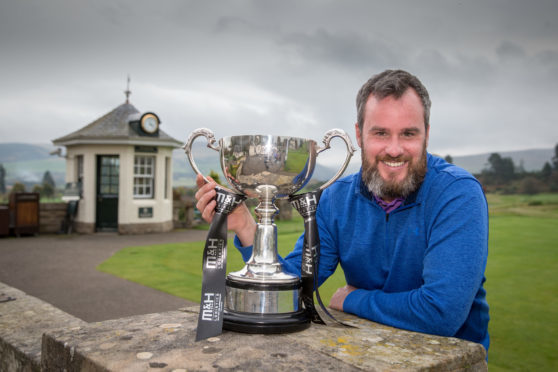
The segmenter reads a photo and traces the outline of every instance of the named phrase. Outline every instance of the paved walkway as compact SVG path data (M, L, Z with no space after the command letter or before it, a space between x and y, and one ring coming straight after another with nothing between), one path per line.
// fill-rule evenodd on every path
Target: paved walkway
M0 281L49 303L68 313L88 322L99 321L143 314L173 310L193 304L188 301L96 270L96 266L124 247L168 243L205 240L207 231L185 230L159 234L133 235L119 235L115 233L100 233L92 235L47 235L35 237L0 238Z

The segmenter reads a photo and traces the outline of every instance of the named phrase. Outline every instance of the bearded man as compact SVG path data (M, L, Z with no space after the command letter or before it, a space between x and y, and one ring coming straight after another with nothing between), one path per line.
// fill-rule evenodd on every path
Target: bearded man
M340 179L323 192L316 215L321 246L318 285L322 284L341 265L348 285L338 289L332 297L330 307L384 324L413 331L460 338L480 343L488 350L489 343L488 326L489 317L485 291L483 287L488 247L488 208L481 186L475 178L464 170L428 153L430 99L427 91L418 78L402 70L387 70L373 77L363 85L357 96L357 121L355 129L362 156L361 172ZM235 243L245 261L250 258L256 225L246 206L235 210L228 218L228 227L236 233ZM197 207L205 220L211 221L215 206L215 183L204 184L203 179L198 177ZM303 240L301 236L290 254L281 261L286 271L300 275Z

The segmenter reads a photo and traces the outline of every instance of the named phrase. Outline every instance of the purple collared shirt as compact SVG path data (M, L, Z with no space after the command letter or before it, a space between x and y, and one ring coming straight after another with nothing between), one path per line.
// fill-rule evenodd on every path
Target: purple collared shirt
M404 198L397 198L392 201L388 203L379 198L375 195L374 194L374 198L377 203L383 208L386 214L387 214L398 208L404 200Z

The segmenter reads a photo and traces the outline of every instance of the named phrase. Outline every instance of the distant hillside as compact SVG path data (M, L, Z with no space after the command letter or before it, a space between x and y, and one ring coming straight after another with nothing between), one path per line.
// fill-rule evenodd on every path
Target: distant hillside
M551 160L554 155L554 151L553 147L548 149L534 149L518 151L500 152L498 153L503 157L511 157L516 167L522 166L525 171L537 171L541 170L545 162L551 162ZM481 154L464 156L457 156L453 157L453 163L467 170L472 173L480 173L483 169L488 168L488 159L491 153L485 153Z
M0 163L7 163L37 160L42 160L49 157L49 152L56 149L53 145L42 144L38 145L22 143L0 143Z
M56 148L53 145L43 144L38 145L21 143L0 143L0 163L4 166L6 173L5 178L6 186L10 186L17 182L21 182L25 184L27 190L31 190L33 186L42 182L43 175L47 170L51 172L57 188L61 188L64 186L65 170L65 159L48 154Z
M49 170L55 179L56 184L59 188L64 185L65 165L65 159L49 155L50 151L55 150L54 146L48 144L0 143L0 162L6 170L6 184L11 185L17 181L24 182L29 188L36 184L41 182L44 172ZM498 153L503 157L512 157L516 166L522 165L526 171L536 171L541 170L545 162L550 161L554 153L554 148L538 149ZM177 148L173 153L173 185L178 186L194 186L194 173L183 150ZM212 170L220 172L220 166L217 152L208 149L203 141L194 142L193 152L199 168L204 174L208 174ZM460 166L473 173L478 173L487 166L487 160L491 153L484 153L475 155L457 156L453 158L455 164ZM320 164L315 169L313 180L328 180L335 174L337 167ZM348 174L359 170L360 154L358 151L344 174Z

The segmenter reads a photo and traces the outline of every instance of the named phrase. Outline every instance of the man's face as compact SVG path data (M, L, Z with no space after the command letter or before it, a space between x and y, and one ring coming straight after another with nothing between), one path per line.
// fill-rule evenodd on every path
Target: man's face
M363 180L372 193L388 202L397 197L406 197L420 186L426 172L426 150L429 132L424 123L423 107L420 98L414 90L409 88L399 99L389 96L379 101L371 94L366 103L362 133L356 123L356 136L362 151L363 173Z

